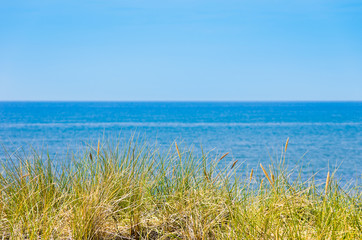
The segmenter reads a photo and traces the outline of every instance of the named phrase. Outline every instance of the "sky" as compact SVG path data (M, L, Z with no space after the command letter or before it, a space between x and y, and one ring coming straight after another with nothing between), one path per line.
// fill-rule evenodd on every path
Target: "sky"
M25 0L0 0L0 100L5 101L331 101L362 101L362 1L336 0L323 1L319 0L288 1L276 0L171 0L167 1L115 0Z

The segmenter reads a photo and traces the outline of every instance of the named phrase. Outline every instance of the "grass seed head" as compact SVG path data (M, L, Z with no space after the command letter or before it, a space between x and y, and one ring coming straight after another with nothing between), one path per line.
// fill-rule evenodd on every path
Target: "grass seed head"
M229 152L225 153L219 160L220 161L221 160L229 154Z
M179 157L181 160L181 155L178 147L177 142L175 142L175 146Z
M237 159L236 162L235 160L231 167L231 169L233 169L235 165L238 161Z
M330 182L330 172L328 172L326 180L325 193L325 195L327 195L328 189Z
M272 186L274 187L274 185L268 174L260 162L260 167L261 167L266 177Z
M100 142L98 139L97 153L97 157L99 157L100 149Z
M253 174L253 170L252 168L250 175L250 181L252 181Z
M288 137L286 142L284 152L288 151L287 150L288 145L289 141L289 137Z

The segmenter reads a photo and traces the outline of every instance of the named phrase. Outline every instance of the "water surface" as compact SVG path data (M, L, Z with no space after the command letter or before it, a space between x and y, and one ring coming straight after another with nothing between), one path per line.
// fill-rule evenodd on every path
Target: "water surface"
M0 143L11 152L21 146L26 147L31 146L42 149L46 148L52 157L57 153L58 161L66 161L61 157L70 149L77 149L85 142L96 141L101 137L127 139L136 132L153 144L156 140L161 149L166 149L175 140L189 146L193 146L196 152L200 151L200 144L205 151L213 149L219 153L231 152L229 156L222 162L226 164L236 159L255 169L259 162L267 163L270 157L277 158L287 138L290 138L287 160L292 163L301 162L309 165L304 171L308 173L317 172L319 177L324 177L329 168L339 167L338 176L344 179L353 179L360 178L362 173L362 102L0 102ZM4 158L4 152L0 151L1 157Z

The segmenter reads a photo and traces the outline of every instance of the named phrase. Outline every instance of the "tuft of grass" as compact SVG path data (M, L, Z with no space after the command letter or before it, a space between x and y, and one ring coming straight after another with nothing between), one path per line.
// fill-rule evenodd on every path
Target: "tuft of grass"
M281 161L270 165L268 170L260 163L260 170L264 175L258 174L258 168L252 168L250 174L237 172L238 160L233 160L231 165L221 169L217 164L229 155L227 153L219 157L208 154L197 155L188 149L183 149L176 143L166 152L159 152L156 148L132 141L124 145L108 146L100 142L94 147L85 148L82 154L73 157L69 164L62 164L55 162L48 156L44 157L34 152L31 156L14 158L15 154L8 156L1 166L0 183L0 238L5 239L248 239L362 239L362 215L360 187L357 183L354 187L340 187L333 174L328 173L325 184L316 182L312 179L303 182L300 178L293 179L285 164L285 156L289 139L286 143ZM265 177L270 184L263 184Z

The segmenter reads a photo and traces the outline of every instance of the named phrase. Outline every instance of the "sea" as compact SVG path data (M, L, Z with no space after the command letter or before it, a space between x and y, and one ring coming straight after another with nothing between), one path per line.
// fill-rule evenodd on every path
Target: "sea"
M0 102L0 159L3 161L22 152L40 151L45 152L57 162L69 161L70 156L86 146L96 145L98 141L107 142L126 142L132 137L140 142L154 146L166 152L177 143L182 151L192 151L199 157L203 151L213 158L229 153L220 163L226 166L238 160L240 172L258 168L260 163L267 166L280 160L287 140L289 138L286 160L291 169L296 166L303 166L303 173L317 179L325 179L328 171L335 172L335 177L345 183L361 179L362 173L362 102Z

